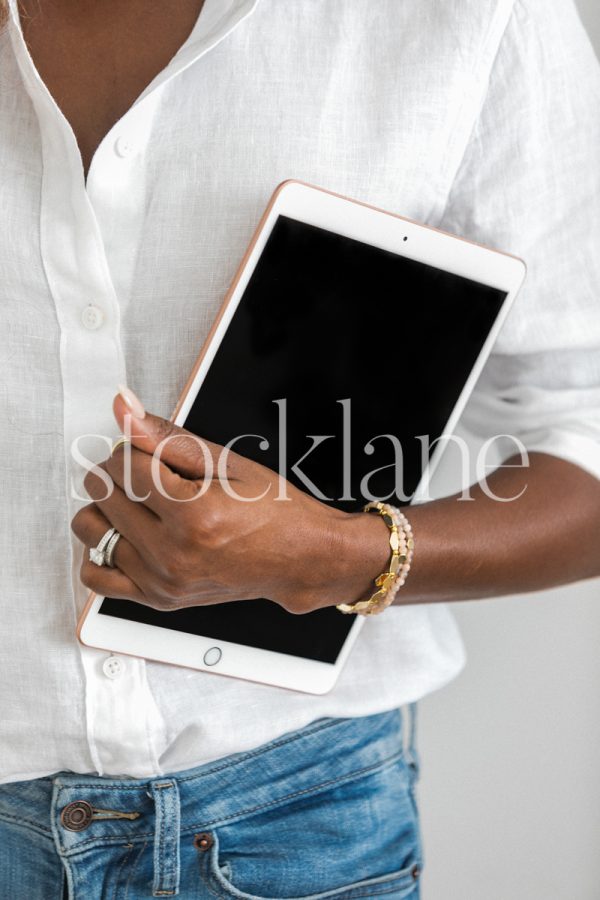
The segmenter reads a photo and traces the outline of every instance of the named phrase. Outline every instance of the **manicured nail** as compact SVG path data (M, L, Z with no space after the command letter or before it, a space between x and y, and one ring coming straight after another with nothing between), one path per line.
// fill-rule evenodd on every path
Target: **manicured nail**
M129 409L133 417L140 419L145 418L145 409L142 403L133 391L129 388L123 385L118 385L119 394L122 398Z

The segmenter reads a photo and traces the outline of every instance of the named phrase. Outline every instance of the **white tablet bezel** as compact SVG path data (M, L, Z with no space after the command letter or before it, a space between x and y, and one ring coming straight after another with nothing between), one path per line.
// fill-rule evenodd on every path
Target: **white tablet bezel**
M286 181L276 189L259 224L173 414L172 418L178 425L184 422L216 353L278 216L283 215L390 251L507 292L507 296L445 427L445 435L453 431L526 273L525 263L520 259L302 182ZM315 694L325 693L333 687L365 620L357 615L337 660L332 664L222 641L98 614L103 598L92 593L79 620L77 634L82 644L121 653ZM423 475L412 502L417 502L426 495L427 487L444 451L444 442L439 442ZM220 656L212 665L205 662L206 653L213 650L211 659Z

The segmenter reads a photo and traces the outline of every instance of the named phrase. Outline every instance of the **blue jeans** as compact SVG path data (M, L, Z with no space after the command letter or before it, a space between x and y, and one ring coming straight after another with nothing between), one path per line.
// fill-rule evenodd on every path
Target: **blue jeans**
M348 900L379 897L418 900L421 854L414 788L417 772L413 741L404 737L400 710L364 718L320 720L252 751L235 755L174 775L142 780L63 773L31 781L0 785L0 897L4 900L136 900L140 898L180 896L183 900L321 898Z

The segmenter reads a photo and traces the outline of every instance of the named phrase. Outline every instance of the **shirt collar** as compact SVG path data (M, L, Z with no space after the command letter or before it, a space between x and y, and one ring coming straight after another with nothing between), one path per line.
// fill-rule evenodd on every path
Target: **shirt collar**
M205 0L197 20L190 34L168 65L158 74L137 99L134 106L161 85L186 68L222 41L246 18L255 10L261 0ZM9 0L11 27L16 29L22 43L22 32L17 0Z

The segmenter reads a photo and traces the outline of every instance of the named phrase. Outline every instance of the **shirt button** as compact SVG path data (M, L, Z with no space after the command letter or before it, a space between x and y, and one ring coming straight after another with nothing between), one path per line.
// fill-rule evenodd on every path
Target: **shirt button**
M122 135L117 138L115 142L115 151L118 156L122 158L130 156L134 149L133 145L129 139Z
M119 657L111 656L104 660L102 667L103 672L106 677L112 680L119 678L122 674L124 670L124 663Z
M96 330L101 326L104 320L104 313L99 307L90 304L84 308L81 315L81 320L84 326L89 330Z

